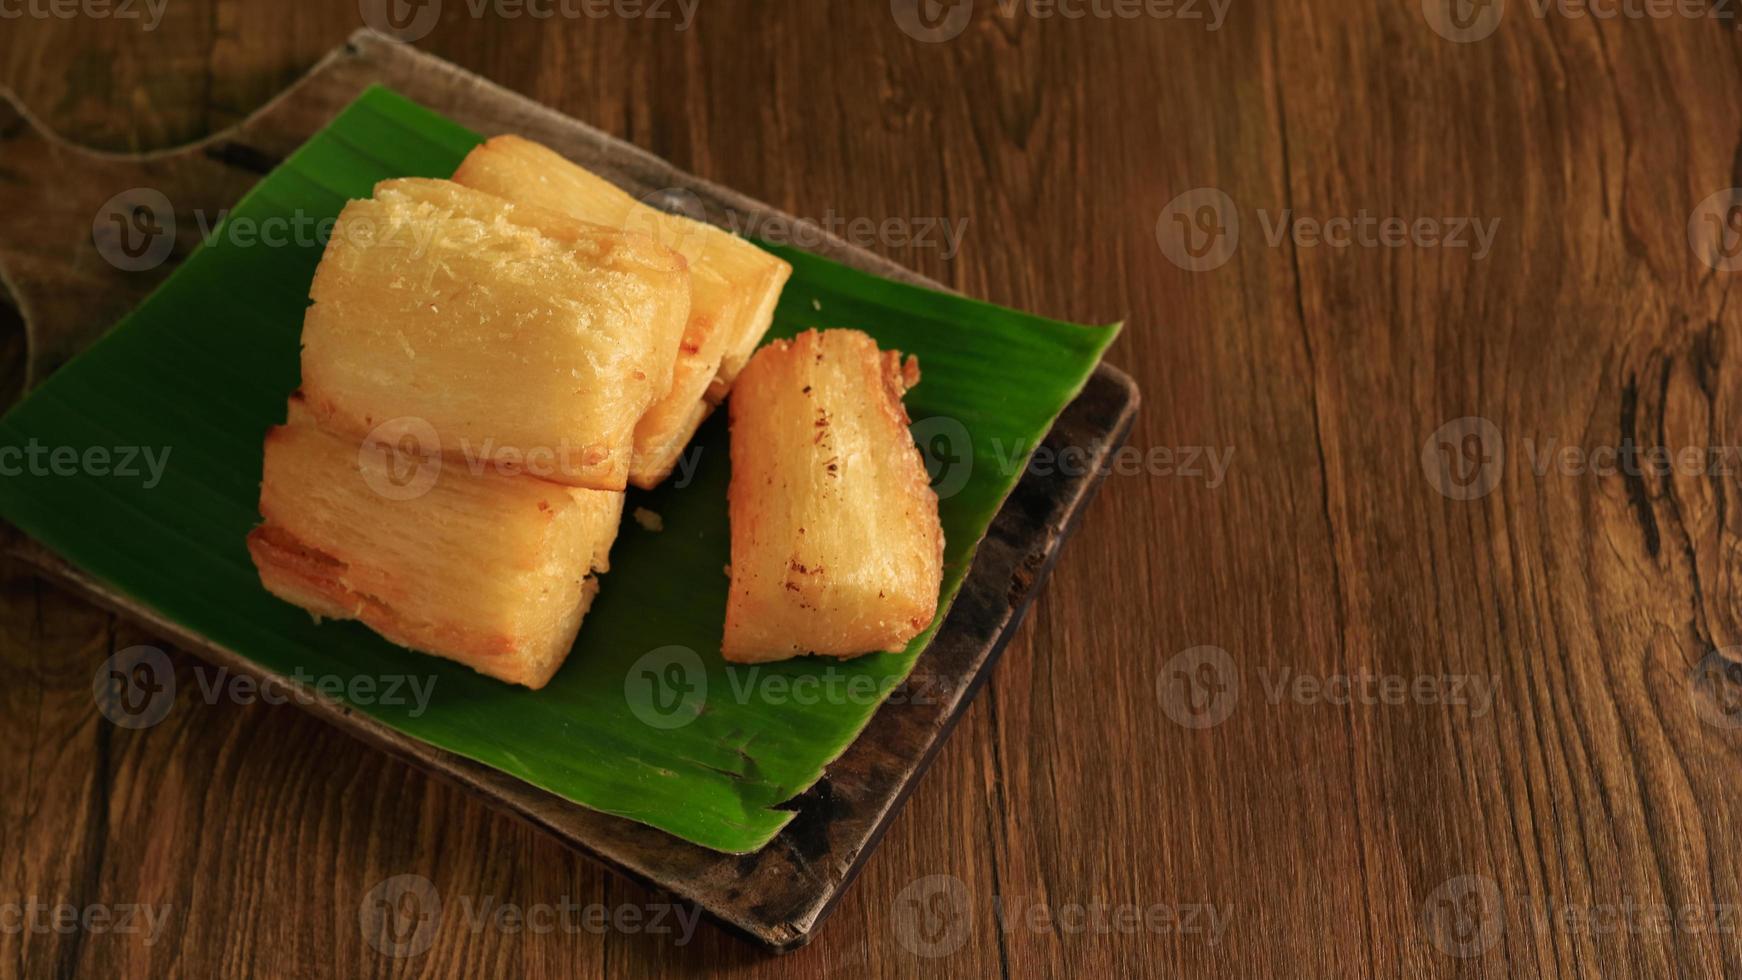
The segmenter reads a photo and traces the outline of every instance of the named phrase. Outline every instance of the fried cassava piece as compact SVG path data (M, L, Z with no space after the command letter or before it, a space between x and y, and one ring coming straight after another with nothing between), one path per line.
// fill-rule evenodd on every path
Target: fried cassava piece
M614 185L543 146L515 136L498 136L472 151L454 176L456 182L507 199L556 211L593 223L648 233L689 260L692 277L692 303L677 362L676 379L669 394L644 417L637 429L630 480L645 489L657 485L668 475L698 426L721 400L770 325L779 296L792 271L789 264L720 228L647 206Z
M765 662L811 653L848 657L876 651L899 651L934 619L940 589L944 543L936 497L911 434L901 396L919 379L916 360L878 349L873 338L855 330L809 331L759 350L736 380L729 404L732 470L729 494L731 577L722 650L728 661Z
M395 443L413 427L434 433L445 455L590 489L622 490L627 484L636 424L672 388L677 350L690 314L688 261L646 235L590 224L556 212L509 201L447 181L405 178L379 184L372 199L351 202L341 214L314 280L302 337L302 387L313 415L329 432Z
M574 488L526 476L505 476L487 468L476 474L455 461L417 455L414 447L380 445L323 432L302 402L293 398L287 423L267 433L260 509L265 521L246 540L266 589L320 617L359 620L393 642L463 663L489 676L534 688L542 687L565 659L598 585L593 574L606 571L623 504L623 493Z

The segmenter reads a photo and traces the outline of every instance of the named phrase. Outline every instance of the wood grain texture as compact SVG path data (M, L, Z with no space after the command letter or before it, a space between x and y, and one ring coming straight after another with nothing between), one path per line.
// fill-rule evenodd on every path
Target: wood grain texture
M1742 183L1737 34L1719 18L1599 19L1512 3L1490 38L1454 44L1429 29L1420 3L1234 3L1218 31L1182 19L1044 19L979 3L959 38L924 44L900 30L886 2L770 5L714 0L683 33L651 20L474 19L455 1L419 46L796 215L970 219L962 253L878 241L876 251L972 295L1076 320L1133 322L1109 357L1138 378L1147 400L1131 441L1139 447L1234 447L1223 481L1152 468L1111 478L1017 640L831 922L809 949L775 959L704 927L691 942L618 930L530 935L468 925L461 901L632 905L654 900L540 835L284 706L180 703L165 724L134 733L101 720L89 695L96 664L142 638L13 568L1 578L0 901L171 904L163 936L0 932L0 973L52 975L619 976L719 970L737 975L1710 976L1742 974L1738 806L1741 462L1634 474L1540 464L1545 451L1742 445L1732 279L1690 247L1689 220L1707 196ZM0 78L56 130L109 149L150 149L201 136L246 114L359 25L358 4L173 1L157 32L86 20L13 20L0 33ZM1304 245L1266 232L1288 210L1298 233L1340 215L1499 221L1490 249ZM427 953L395 960L364 941L357 913L372 885L400 873L427 875L448 909ZM1238 207L1241 243L1225 266L1195 273L1171 263L1157 243L1170 200L1194 187L1220 188ZM1488 679L1492 703L1345 703L1273 690L1280 681L1367 672L1452 692L1442 676ZM1466 416L1489 420L1506 456L1472 500L1444 496L1422 457L1443 425ZM1018 913L1034 903L1163 909L1131 934L1036 928ZM1233 703L1180 680L1182 650L1227 650ZM1166 911L1200 904L1228 914L1225 931L1167 928ZM1179 691L1198 692L1209 718L1181 714ZM196 661L171 654L190 686Z

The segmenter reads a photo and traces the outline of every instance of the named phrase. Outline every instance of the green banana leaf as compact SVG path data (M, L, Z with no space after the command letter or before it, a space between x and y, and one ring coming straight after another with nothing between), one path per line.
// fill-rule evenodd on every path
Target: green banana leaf
M794 814L775 807L808 788L861 731L886 694L912 671L937 624L900 653L728 669L718 654L726 594L728 443L722 412L705 426L686 460L694 465L654 493L632 493L628 505L661 515L659 532L626 520L597 600L566 665L545 690L531 692L389 644L355 622L317 622L261 589L243 540L256 523L263 432L283 419L286 396L298 386L300 327L322 246L316 237L274 248L226 234L226 224L106 338L46 380L0 421L0 462L14 462L0 482L0 514L89 573L181 625L282 675L343 681L355 709L415 738L491 766L578 804L642 822L718 851L744 853L764 846ZM987 527L1057 414L1079 390L1118 328L1084 328L880 279L793 249L773 248L795 266L770 336L789 336L812 325L856 327L920 359L924 380L908 397L917 436L942 465L935 471L947 548L941 611L954 598ZM259 228L311 226L389 177L448 177L480 136L378 87L362 96L249 194L226 219ZM394 676L434 683L426 706L350 684ZM168 457L158 481L136 460L132 478L118 471L128 446ZM60 467L49 452L119 449L104 466Z

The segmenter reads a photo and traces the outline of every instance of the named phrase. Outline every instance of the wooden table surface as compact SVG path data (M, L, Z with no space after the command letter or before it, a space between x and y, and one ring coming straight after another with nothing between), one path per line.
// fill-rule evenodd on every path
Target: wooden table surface
M778 959L704 925L689 933L645 893L507 817L286 707L183 698L162 725L134 732L106 723L91 699L93 670L112 652L151 638L8 565L0 577L0 976L615 976L716 971L743 976L1713 976L1742 974L1742 776L1742 396L1738 315L1726 305L1742 246L1742 68L1733 5L1567 4L1208 0L737 2L448 0L418 45L722 183L819 222L872 219L871 248L975 296L1076 321L1129 320L1110 355L1146 392L1133 440L1001 665L828 925L810 948ZM122 152L169 147L235 124L385 6L334 2L11 0L0 4L0 81L68 139ZM425 952L383 956L358 926L375 885L402 874L428 877L443 909ZM0 356L21 360L16 322L0 320ZM171 652L189 686L198 662Z

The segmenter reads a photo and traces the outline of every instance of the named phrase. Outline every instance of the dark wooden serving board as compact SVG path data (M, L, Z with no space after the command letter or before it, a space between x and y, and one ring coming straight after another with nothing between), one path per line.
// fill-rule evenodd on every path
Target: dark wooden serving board
M1053 450L1080 448L1088 465L1026 473L992 524L958 598L925 656L933 698L902 698L877 713L861 736L813 788L792 802L799 814L767 848L748 856L725 855L690 844L653 828L587 810L496 771L406 737L334 701L314 697L309 709L340 728L472 790L614 868L703 909L725 925L778 950L805 944L869 855L1017 627L1130 427L1139 400L1126 374L1102 364L1057 421L1045 444ZM144 186L164 191L180 213L218 215L371 84L381 82L483 134L514 132L542 142L640 195L670 187L694 192L715 219L728 212L771 221L793 220L753 200L692 177L645 152L432 57L363 30L320 63L306 78L240 126L196 145L160 154L110 157L79 149L42 130L8 94L0 107L0 207L9 217L0 231L0 275L23 313L28 341L27 384L34 384L89 344L153 289L197 243L202 231L195 221L178 221L172 260L152 272L123 273L103 260L92 243L92 219L116 193ZM182 647L233 671L294 686L230 650L217 646L119 595L12 528L6 528L5 549L106 607L138 619ZM868 252L826 236L817 253L881 276L943 288Z

